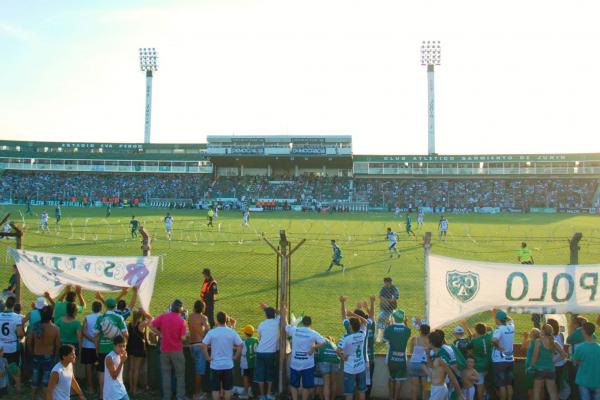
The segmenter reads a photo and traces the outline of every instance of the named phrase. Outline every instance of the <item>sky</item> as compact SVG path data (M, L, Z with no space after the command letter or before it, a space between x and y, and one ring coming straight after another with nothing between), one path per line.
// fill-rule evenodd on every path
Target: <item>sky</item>
M138 48L155 47L159 53L159 69L153 80L152 142L204 143L207 135L353 135L354 154L427 154L427 69L420 65L420 45L423 40L441 40L442 51L441 65L435 69L436 111L436 152L440 154L558 153L600 152L598 117L599 69L600 5L595 1L559 2L554 0L454 1L348 0L196 0L192 1L120 0L87 1L73 0L1 0L0 5L0 139L96 142L143 142L146 79L139 69Z

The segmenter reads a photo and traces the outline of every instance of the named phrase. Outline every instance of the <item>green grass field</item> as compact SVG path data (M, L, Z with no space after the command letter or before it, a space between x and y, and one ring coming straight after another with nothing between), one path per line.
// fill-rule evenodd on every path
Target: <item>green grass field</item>
M293 245L306 238L306 242L292 257L292 278L291 311L297 314L304 313L313 317L314 328L324 334L341 335L338 297L342 294L349 296L350 304L378 293L384 276L391 276L400 291L400 304L410 317L424 315L423 253L421 235L428 230L434 232L433 253L459 258L516 263L516 252L522 240L526 240L533 250L537 264L569 263L568 239L576 231L583 232L579 263L597 263L600 258L600 217L586 215L448 215L450 227L447 242L438 242L436 237L438 216L426 215L424 227L417 231L418 240L405 236L403 221L389 213L319 215L312 213L252 213L250 227L241 227L241 213L232 211L222 213L212 229L206 227L206 212L194 210L171 210L175 220L173 241L167 241L162 220L167 210L147 209L114 209L110 218L105 218L105 209L63 208L63 219L58 227L54 222L54 207L48 207L51 231L48 235L38 232L39 217L42 207L34 207L33 216L23 216L26 207L0 206L2 215L10 211L12 220L26 228L25 249L72 254L103 255L140 255L140 239L130 239L128 223L133 213L154 237L152 255L163 255L163 263L159 265L151 312L156 314L164 310L173 299L180 298L188 308L199 297L202 268L210 267L219 283L220 293L217 309L225 311L237 319L240 326L250 323L256 325L263 317L258 308L258 302L274 303L276 295L276 259L273 252L261 238L261 232L275 244L280 229L285 229ZM402 255L399 259L389 260L385 231L388 226L400 234ZM336 266L331 273L324 273L331 259L330 239L336 238L343 251L343 261L347 267L344 273ZM7 246L14 246L14 241L4 240L0 246L0 282L8 282L10 261L5 255ZM517 330L522 331L531 326L528 316L516 316ZM470 320L492 322L489 315L475 315ZM26 290L24 310L35 296ZM86 293L86 298L91 302L92 294Z

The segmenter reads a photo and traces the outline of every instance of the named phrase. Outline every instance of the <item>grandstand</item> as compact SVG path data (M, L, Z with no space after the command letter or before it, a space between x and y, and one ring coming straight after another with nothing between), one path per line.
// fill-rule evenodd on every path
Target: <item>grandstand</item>
M600 204L598 181L600 174L600 154L435 155L431 156L407 155L383 156L353 155L351 136L209 136L206 144L80 143L50 142L0 141L0 169L2 173L2 202L7 203L27 203L39 204L61 202L65 204L100 206L109 203L122 205L194 207L207 202L218 201L237 206L241 200L255 202L274 201L279 205L326 207L342 210L384 210L424 207L427 211L464 212L596 212Z

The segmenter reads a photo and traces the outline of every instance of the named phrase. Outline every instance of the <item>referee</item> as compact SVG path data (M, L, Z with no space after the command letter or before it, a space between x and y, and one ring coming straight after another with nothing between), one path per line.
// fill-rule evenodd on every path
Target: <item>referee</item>
M527 242L522 242L521 245L521 249L519 249L518 256L518 261L522 264L534 264L534 261L532 253L527 246Z
M526 242L522 242L521 247L518 252L518 261L522 264L533 265L534 261L532 253L528 247ZM534 325L534 327L540 329L541 327L542 314L534 313L531 315L531 319Z

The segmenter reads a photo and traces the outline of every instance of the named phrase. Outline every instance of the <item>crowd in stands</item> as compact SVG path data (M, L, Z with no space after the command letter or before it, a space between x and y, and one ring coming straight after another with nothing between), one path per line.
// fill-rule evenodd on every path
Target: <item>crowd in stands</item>
M370 398L374 375L385 373L389 376L389 399L398 400L402 393L411 392L411 399L444 400L451 398L463 400L484 399L493 394L501 400L516 399L514 385L525 383L529 400L566 398L577 389L582 400L597 399L600 395L600 347L595 334L596 325L581 316L573 316L564 336L557 320L548 318L544 324L525 333L521 345L515 343L515 323L504 310L492 310L495 326L478 323L471 327L464 321L453 329L452 336L431 327L423 320L413 316L411 328L408 317L401 307L399 291L387 277L378 296L372 295L367 300L357 299L356 307L348 310L349 297L340 296L340 340L323 335L312 329L313 319L308 315L289 321L285 307L282 315L266 304L260 304L263 316L239 316L261 323L237 327L237 321L222 310L214 310L217 286L209 271L205 269L201 295L188 313L181 300L174 300L166 312L156 317L135 306L136 293L134 289L129 304L124 300L128 289L123 289L118 297L105 299L98 292L89 312L80 287L66 286L61 295L54 299L47 293L32 304L26 314L11 291L15 288L14 274L1 305L0 397L14 391L22 398L22 377L30 381L33 399L45 392L45 399L68 400L73 396L113 400L127 400L140 392L140 378L149 367L144 365L148 344L159 347L162 399L186 399L184 344L189 345L193 360L194 400L207 398L201 383L208 378L212 400L230 400L235 383L241 388L240 399L270 400L277 380L277 365L282 321L289 344L289 390L293 398L332 400L342 391L346 400ZM524 382L518 381L514 373L515 351L521 351L526 359ZM375 344L378 340L386 343L385 372L375 364ZM85 376L80 386L75 373L77 363L85 366ZM343 374L343 387L336 388L337 374ZM236 381L233 370L238 364L242 378ZM379 311L374 310L379 299Z
M597 180L573 179L426 179L376 180L356 179L354 192L358 199L367 201L371 204L380 204L387 205L399 202L401 207L420 206L458 208L483 207L516 208L539 207L570 208L592 207L593 200L598 184Z
M201 200L218 198L277 199L291 199L300 204L339 201L365 202L372 206L389 208L417 206L444 207L454 209L478 207L525 208L529 207L582 208L594 207L593 200L598 184L597 180L587 179L543 179L539 178L487 179L376 179L308 176L292 177L271 177L257 176L235 177L216 177L206 174L113 174L29 172L5 171L2 175L0 190L5 199L9 197L14 201L23 203L29 199L42 200L62 200L87 198L91 201L99 201L103 198L148 199L190 199L195 203Z

